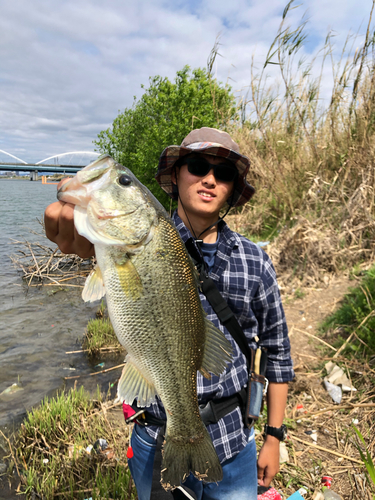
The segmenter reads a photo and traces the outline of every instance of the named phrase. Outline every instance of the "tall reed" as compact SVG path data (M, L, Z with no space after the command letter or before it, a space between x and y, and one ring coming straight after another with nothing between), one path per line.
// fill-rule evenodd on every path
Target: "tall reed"
M316 271L309 269L309 280L315 282L323 272L334 272L352 263L373 258L375 245L375 210L374 195L375 173L375 39L372 26L373 2L363 43L354 51L354 43L358 43L358 37L348 36L337 62L333 57L333 32L327 33L324 48L309 60L300 55L307 38L307 22L303 19L295 29L288 25L288 15L293 7L293 0L285 7L277 35L271 45L262 69L257 72L253 61L249 94L240 103L242 122L240 127L236 124L227 124L243 153L250 157L252 164L249 180L255 185L257 192L252 202L241 209L241 229L255 238L278 235L270 251L279 270L293 269L301 277L306 275L306 261L316 265ZM328 102L323 106L322 99L325 65L331 64L333 79L332 91ZM278 68L281 84L272 83L266 72L271 68ZM314 70L319 63L319 71Z

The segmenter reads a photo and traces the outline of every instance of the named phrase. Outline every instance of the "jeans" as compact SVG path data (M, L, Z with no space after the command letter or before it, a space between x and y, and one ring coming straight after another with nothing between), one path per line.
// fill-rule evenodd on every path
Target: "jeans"
M183 484L195 492L198 500L257 500L257 459L256 446L254 436L254 432L252 431L247 446L238 454L222 463L223 475L223 479L218 483L204 483L198 480L191 474ZM156 446L155 440L150 437L142 426L135 424L131 439L131 444L134 454L132 458L127 461L137 490L139 500L150 500L152 481L152 472Z

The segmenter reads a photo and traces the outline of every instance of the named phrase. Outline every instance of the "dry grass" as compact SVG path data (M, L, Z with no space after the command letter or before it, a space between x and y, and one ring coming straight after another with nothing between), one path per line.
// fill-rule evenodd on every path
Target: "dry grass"
M375 77L374 40L370 36L372 17L371 10L365 39L355 52L350 49L359 40L348 37L338 64L332 63L334 81L329 106L320 106L322 73L314 79L312 69L317 62L316 56L308 62L297 55L306 37L306 27L304 22L294 29L287 26L287 17L291 2L285 10L281 26L267 57L263 69L257 73L253 65L250 96L240 104L251 116L244 120L241 127L235 126L230 129L242 152L250 157L252 164L249 180L258 190L252 202L231 216L235 226L254 239L273 239L272 245L268 248L279 274L287 274L287 281L292 276L309 285L319 282L325 273L335 273L360 261L373 259L375 244L375 126ZM277 86L267 80L266 69L272 62L278 65L282 84ZM320 57L324 64L328 64L332 47L330 33Z
M287 445L290 460L281 466L281 470L275 481L275 486L288 495L303 485L308 491L305 499L310 500L315 490L320 490L322 476L327 475L333 478L332 489L347 499L371 499L375 491L365 474L365 469L356 445L357 441L353 427L353 420L365 438L368 450L374 457L375 447L374 431L375 425L374 380L375 372L371 366L366 363L353 361L349 362L344 358L334 358L350 375L352 382L359 391L345 394L340 405L334 405L321 383L324 372L321 367L328 359L323 357L318 360L319 364L314 366L307 360L306 365L300 363L295 381L290 385L286 421L290 430ZM317 440L316 444L311 437L311 431L316 431Z

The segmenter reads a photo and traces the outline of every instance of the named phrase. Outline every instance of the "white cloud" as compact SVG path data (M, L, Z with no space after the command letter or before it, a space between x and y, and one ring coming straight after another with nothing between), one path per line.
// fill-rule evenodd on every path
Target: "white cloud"
M39 160L52 154L74 149L82 150L93 149L92 143L99 131L109 126L119 111L132 105L134 94L139 98L142 91L140 85L148 83L148 78L157 74L173 79L177 71L187 64L193 67L204 67L217 35L221 32L221 44L215 70L220 81L229 81L233 89L244 93L250 82L250 72L253 54L257 69L261 68L270 45L277 32L286 2L279 0L201 0L147 0L140 2L133 0L115 0L105 3L94 0L70 0L51 2L44 0L0 0L0 110L0 148L30 160ZM362 41L372 1L308 0L300 7L290 12L290 19L295 25L308 8L310 41L301 54L308 53L322 45L329 27L337 32L336 45L340 49L350 29L355 33L361 24ZM277 68L270 68L271 74L277 74ZM329 80L329 69L324 72ZM323 81L323 88L330 87Z

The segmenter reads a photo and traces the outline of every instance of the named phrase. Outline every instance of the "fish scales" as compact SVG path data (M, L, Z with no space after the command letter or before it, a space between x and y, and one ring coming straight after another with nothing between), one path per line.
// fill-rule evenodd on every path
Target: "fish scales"
M156 391L165 405L167 416L171 421L170 436L175 423L181 433L181 426L186 427L186 435L190 437L191 429L201 425L197 407L194 403L196 392L196 372L201 365L204 347L205 324L191 262L184 251L181 240L167 221L161 221L158 226L159 230L148 246L148 252L143 252L130 259L141 277L143 292L136 299L132 293L123 293L120 276L115 266L107 266L103 276L107 292L107 300L110 317L115 319L113 325L120 340L141 373L155 385ZM173 252L164 250L166 240L172 242ZM181 424L170 416L184 414L184 420ZM180 308L170 308L178 295L180 300ZM164 384L165 380L172 377L174 384ZM100 267L102 256L100 252L97 256ZM137 331L137 336L129 335L133 331ZM183 332L176 336L176 331ZM167 274L164 269L170 269Z
M197 396L197 370L209 378L209 372L219 375L230 358L231 346L222 333L207 320L199 298L197 273L176 228L160 204L130 171L107 156L86 167L59 190L59 200L76 203L75 224L78 232L94 243L98 268L88 279L83 294L86 301L101 298L105 290L110 318L119 341L127 350L126 364L118 385L118 396L130 404L136 397L140 406L149 406L157 395L163 403L167 418L166 435L163 447L162 484L167 489L177 487L190 472L208 481L219 481L222 477L221 466L208 433L200 417Z

